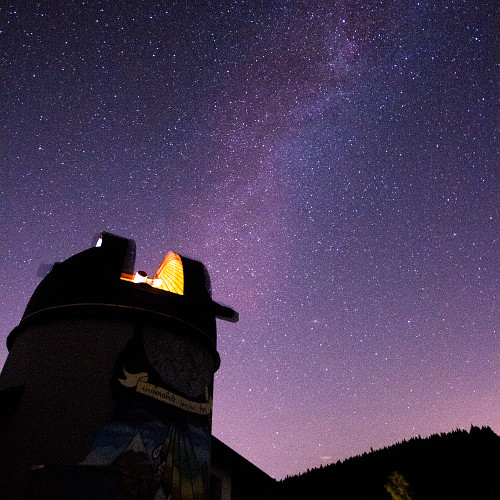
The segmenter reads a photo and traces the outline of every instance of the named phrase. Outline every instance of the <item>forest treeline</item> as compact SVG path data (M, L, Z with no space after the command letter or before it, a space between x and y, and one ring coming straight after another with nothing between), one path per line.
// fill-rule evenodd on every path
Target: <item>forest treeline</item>
M480 427L471 426L470 432L458 429L449 433L436 434L426 438L416 437L391 446L347 459L343 461L313 469L299 475L287 477L278 484L281 499L286 500L320 499L337 500L347 499L352 500L424 500L493 499L498 497L500 490L500 438L488 427Z

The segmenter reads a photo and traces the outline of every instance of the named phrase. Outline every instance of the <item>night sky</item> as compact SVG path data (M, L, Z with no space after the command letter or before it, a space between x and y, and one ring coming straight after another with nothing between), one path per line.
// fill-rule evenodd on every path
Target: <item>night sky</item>
M25 1L9 2L3 12L4 43L4 186L1 363L7 355L5 337L18 322L35 287L40 264L52 264L90 247L94 236L105 230L137 241L136 269L154 273L169 249L204 262L211 274L214 299L239 311L239 324L219 322L218 349L223 360L215 380L213 434L277 479L416 436L486 425L500 433L495 296L496 115L494 1L339 0L183 1Z

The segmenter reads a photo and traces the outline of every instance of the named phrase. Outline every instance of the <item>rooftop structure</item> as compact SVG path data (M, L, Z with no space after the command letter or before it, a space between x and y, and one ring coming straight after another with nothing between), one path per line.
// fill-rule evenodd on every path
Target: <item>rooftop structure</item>
M213 375L221 363L216 347L216 318L237 322L236 311L212 301L209 277L203 263L169 252L152 278L142 271L135 272L135 241L103 232L95 246L54 265L34 292L19 324L8 337L9 355L0 378L0 397L3 416L0 437L1 452L8 460L1 473L2 489L11 498L66 498L76 493L94 498L170 498L174 500L205 500L209 492ZM218 477L231 477L219 471ZM269 477L260 471L260 477Z

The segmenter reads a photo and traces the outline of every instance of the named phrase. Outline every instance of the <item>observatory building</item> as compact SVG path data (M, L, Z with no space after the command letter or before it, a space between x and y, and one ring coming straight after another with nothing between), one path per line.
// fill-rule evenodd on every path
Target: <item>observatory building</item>
M0 454L3 458L0 476L0 488L7 498L201 500L212 499L265 498L276 482L211 435L213 378L221 362L216 347L216 318L235 322L238 318L236 311L212 301L209 275L202 263L170 252L152 278L143 272L134 272L136 242L104 232L95 246L56 264L36 289L27 306L20 323L8 336L9 355L0 378ZM248 496L257 486L263 494Z

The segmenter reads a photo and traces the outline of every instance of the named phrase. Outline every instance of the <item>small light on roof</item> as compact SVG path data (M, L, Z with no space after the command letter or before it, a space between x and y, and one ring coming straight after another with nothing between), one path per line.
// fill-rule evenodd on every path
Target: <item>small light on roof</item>
M101 247L103 241L102 238L103 237L99 237L98 241L97 239L96 247Z
M147 283L147 273L143 271L139 271L135 274L134 279L134 283Z

